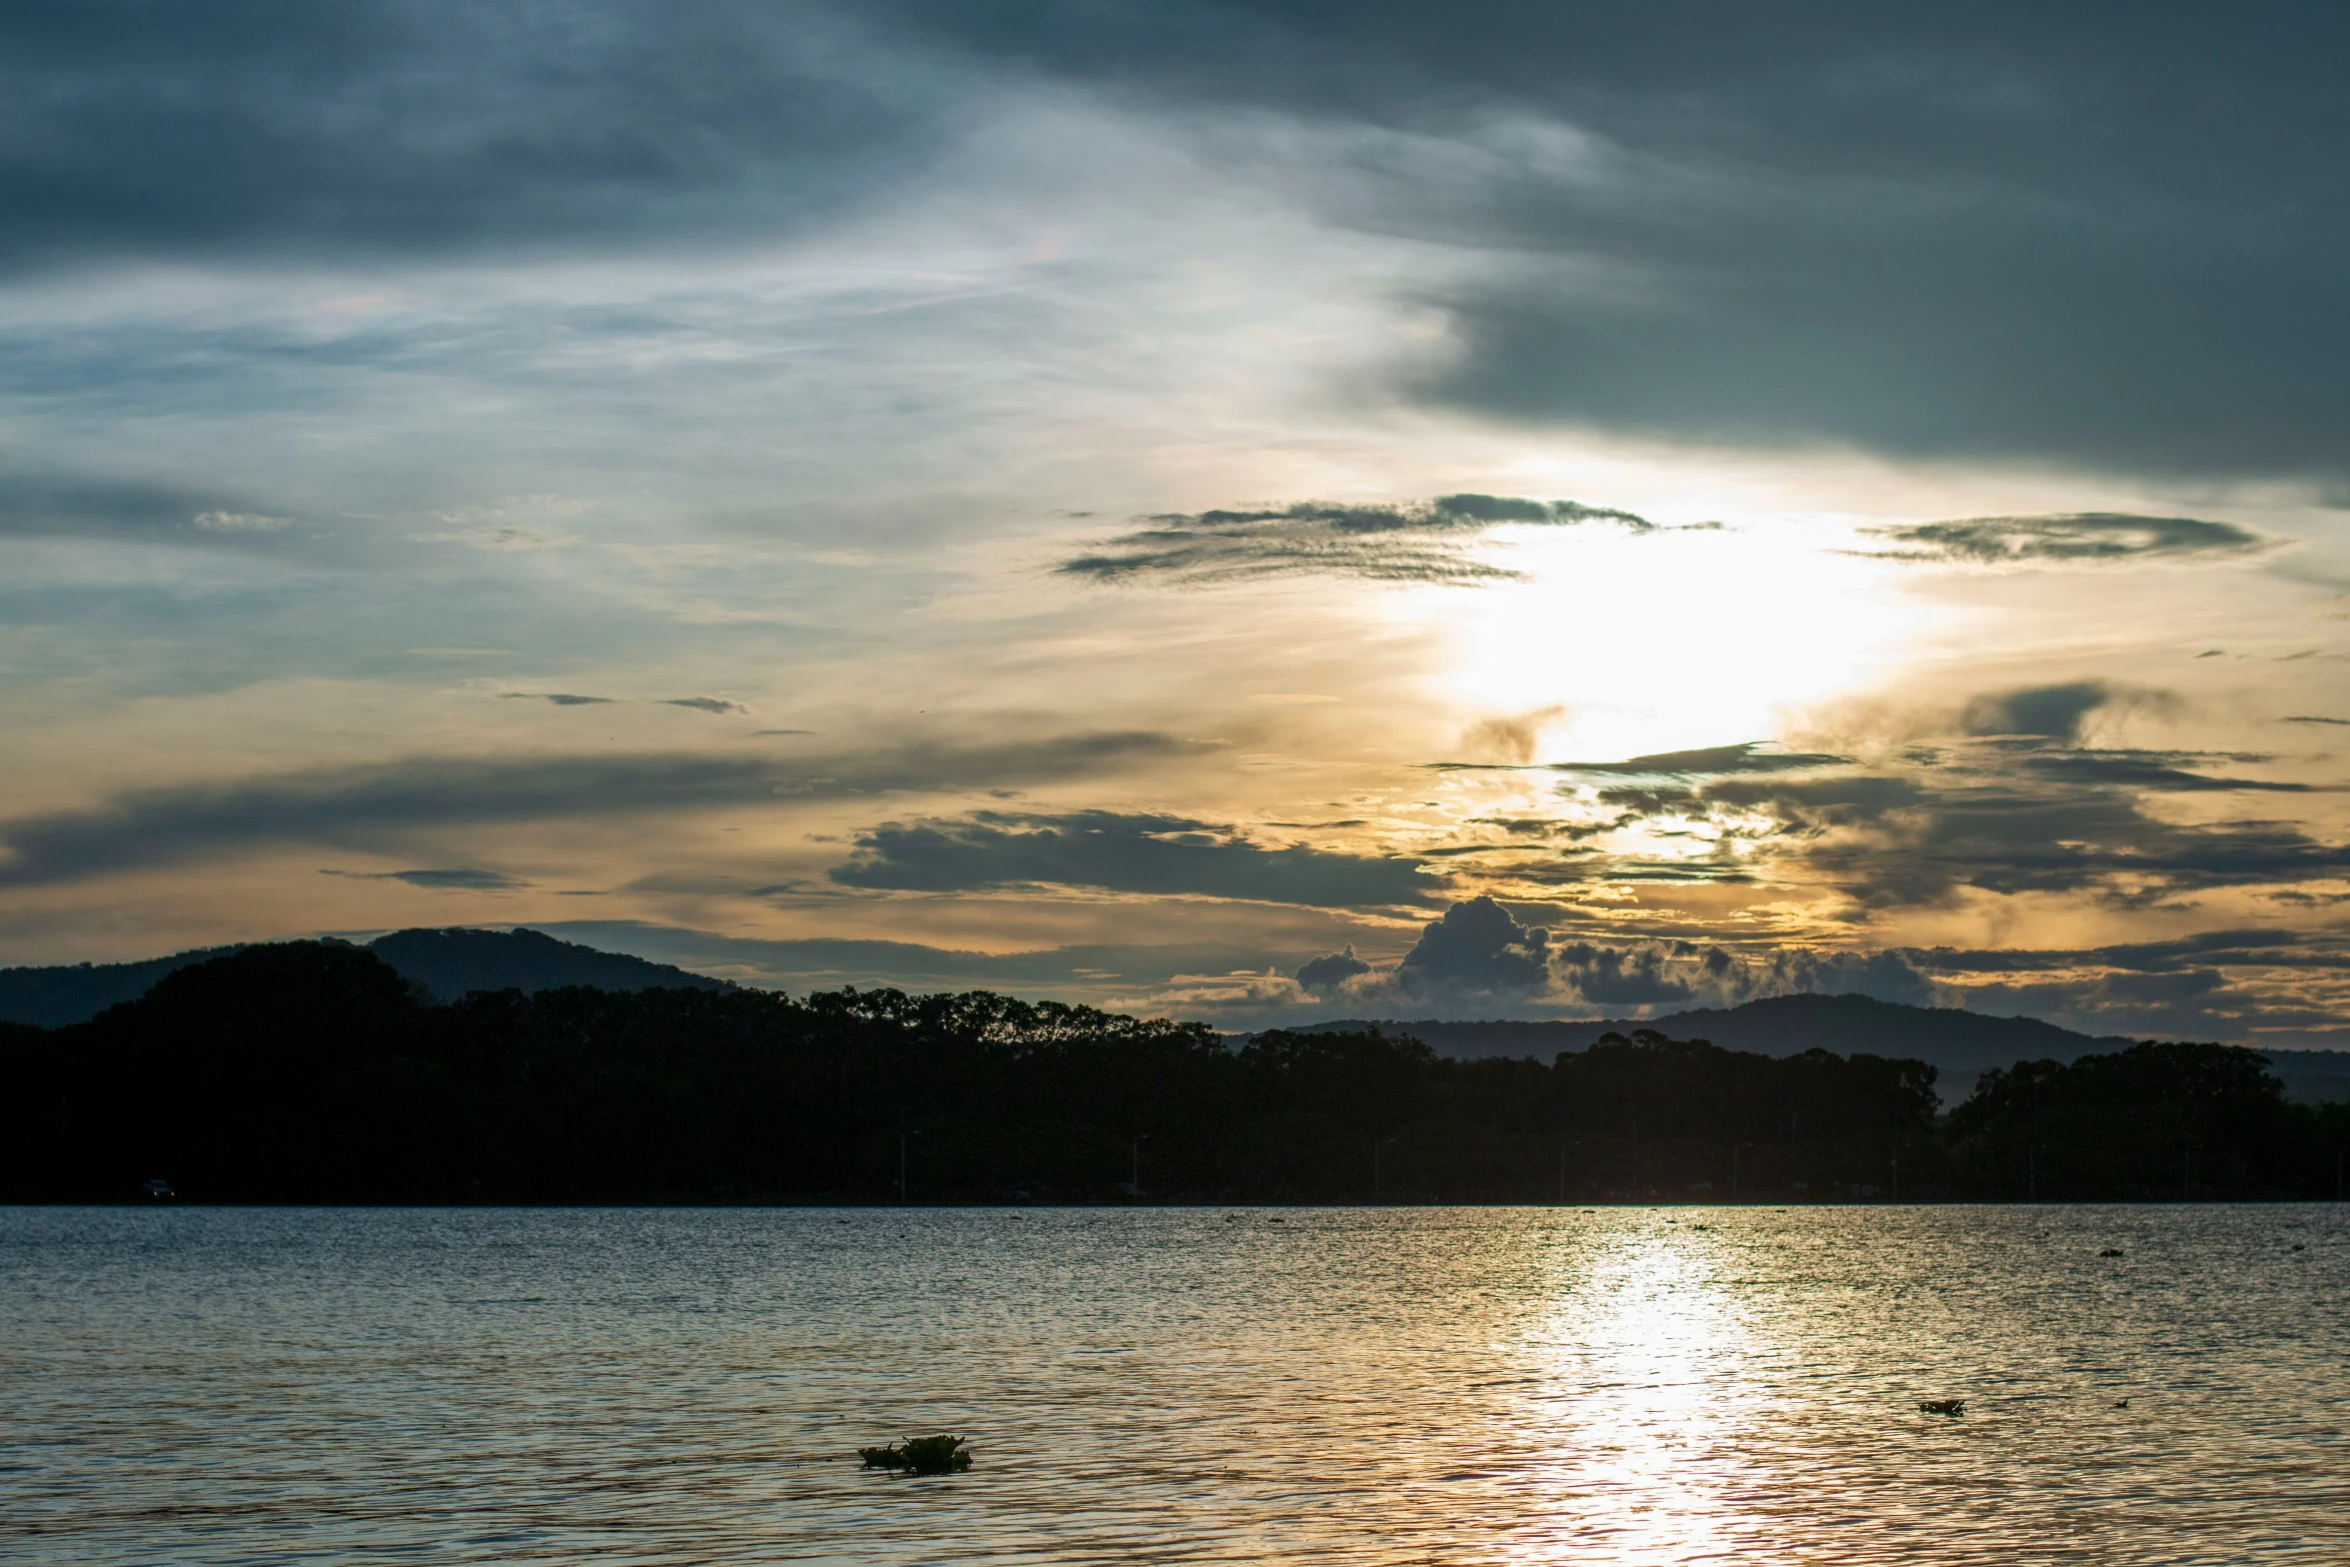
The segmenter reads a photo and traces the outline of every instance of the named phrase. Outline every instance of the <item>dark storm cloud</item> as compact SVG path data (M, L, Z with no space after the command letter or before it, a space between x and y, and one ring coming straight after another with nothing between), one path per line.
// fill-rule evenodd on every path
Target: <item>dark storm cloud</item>
M856 857L829 873L841 885L883 890L962 891L1028 884L1083 886L1130 893L1210 896L1331 907L1419 902L1431 888L1413 860L1337 853L1301 846L1267 849L1225 827L1181 817L1096 811L1049 816L988 811L960 819L884 823L858 836Z
M1201 745L1147 732L1087 734L984 746L917 746L818 759L804 773L781 770L773 761L673 754L548 757L503 761L431 758L127 792L95 808L0 821L0 885L34 885L203 858L267 842L323 842L367 847L430 828L628 815L901 790L944 790L1008 786L1070 778L1199 753Z
M844 77L845 8L733 5L720 0L606 0L558 9L506 0L354 0L325 7L294 0L225 0L195 8L143 0L95 0L75 5L16 5L0 13L0 177L0 267L104 257L370 249L407 252L582 240L621 245L797 224L853 199L932 140L942 106L922 91Z
M1018 5L902 0L895 12L1003 60L1199 111L1270 110L1345 132L1307 186L1339 220L1489 252L1494 264L1428 298L1451 315L1462 357L1415 383L1422 397L1501 417L1734 442L1833 441L1909 455L2043 459L2129 470L2341 474L2350 408L2350 299L2337 284L2350 255L2350 105L2338 88L2350 12L2318 5L1882 7L1832 0L1539 7L1489 0L1440 7L1296 0L1050 0ZM1526 134L1546 121L1596 139Z
M1459 494L1408 505L1341 505L1306 501L1275 510L1221 511L1148 517L1149 526L1102 542L1093 552L1069 558L1056 568L1058 573L1105 582L1153 580L1200 586L1281 577L1320 575L1383 581L1469 584L1522 579L1522 574L1475 559L1465 552L1470 539L1504 524L1563 526L1601 520L1641 532L1657 531L1655 525L1632 513L1569 501L1545 501L1477 494Z
M2263 550L2270 541L2235 524L2189 518L2092 513L2039 516L1978 518L1863 530L1886 541L1890 547L1872 552L1879 558L1925 563L1993 565L2034 562L2103 562L2239 555Z

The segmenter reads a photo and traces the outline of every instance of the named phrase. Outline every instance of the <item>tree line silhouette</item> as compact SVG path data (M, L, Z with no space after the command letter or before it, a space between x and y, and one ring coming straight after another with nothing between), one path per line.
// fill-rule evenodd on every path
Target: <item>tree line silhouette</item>
M2350 1106L2290 1106L2256 1054L2220 1045L2164 1045L1986 1073L1969 1101L1940 1117L1926 1063L1818 1050L1776 1059L1640 1031L1542 1061L1441 1059L1415 1040L1360 1033L1267 1032L1234 1047L1206 1027L970 993L557 990L481 992L435 1006L364 948L288 942L251 948L169 974L146 995L67 1028L0 1027L0 1196L13 1201L138 1200L154 1180L187 1200L238 1202L1096 1201L1435 1202L2280 1198L2337 1196Z

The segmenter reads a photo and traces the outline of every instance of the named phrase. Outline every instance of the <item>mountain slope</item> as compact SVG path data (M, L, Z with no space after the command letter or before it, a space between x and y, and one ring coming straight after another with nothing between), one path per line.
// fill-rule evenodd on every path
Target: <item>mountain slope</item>
M160 979L179 969L237 952L236 946L191 950L160 958L108 965L85 964L0 969L0 1021L55 1027L84 1021L109 1007L144 996Z
M659 988L728 989L732 985L668 965L561 941L534 930L420 929L398 931L366 944L405 978L424 987L435 1001L447 1002L475 989L536 991L578 985L623 992ZM86 1020L110 1006L141 997L169 973L241 950L222 946L125 964L0 968L0 1021L58 1027Z
M370 949L405 977L424 986L435 1001L448 1002L474 990L520 989L530 993L576 985L621 992L666 988L725 990L736 988L730 982L708 978L672 966L563 941L532 930L418 929L395 932L368 943Z

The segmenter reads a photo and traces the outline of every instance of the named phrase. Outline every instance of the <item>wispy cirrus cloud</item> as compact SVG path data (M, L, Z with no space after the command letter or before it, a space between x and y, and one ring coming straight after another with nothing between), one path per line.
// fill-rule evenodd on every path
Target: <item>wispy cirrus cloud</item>
M358 872L335 869L322 870L322 874L361 880L389 880L426 890L469 891L507 891L529 886L526 882L497 871L470 867L425 868L378 872Z
M0 886L41 885L148 866L191 862L270 842L385 847L414 832L444 827L691 811L775 800L846 797L886 790L990 788L1080 777L1201 754L1207 745L1147 731L1097 732L980 745L918 744L828 756L788 767L773 760L674 753L552 756L494 759L429 757L125 792L93 808L0 820Z
M1463 493L1405 505L1302 502L1275 509L1211 511L1150 517L1147 526L1102 542L1094 551L1066 559L1055 568L1060 574L1104 582L1162 581L1177 585L1206 586L1294 576L1333 576L1375 581L1461 585L1522 580L1522 574L1473 556L1468 548L1478 537L1504 525L1559 527L1602 521L1637 532L1657 532L1657 525L1633 513L1575 502Z
M2220 558L2255 554L2274 546L2274 541L2238 524L2194 518L2108 513L2074 513L2032 516L1980 517L1863 530L1885 541L1885 548L1861 552L1882 559L1915 563L1982 566L2153 561Z

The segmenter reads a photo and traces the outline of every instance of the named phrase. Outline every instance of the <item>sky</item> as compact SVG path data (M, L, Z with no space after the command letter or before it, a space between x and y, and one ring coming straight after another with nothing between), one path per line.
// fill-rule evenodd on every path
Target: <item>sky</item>
M2350 18L2333 6L1194 3L1190 0L216 4L22 3L0 19L0 963L107 962L242 940L515 924L773 987L988 988L1245 1027L1322 1017L1639 1017L1808 989L2041 1017L2100 1034L2350 1044L2350 376L2350 104L2337 83Z

